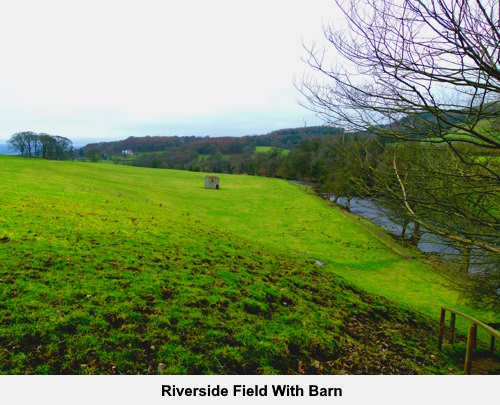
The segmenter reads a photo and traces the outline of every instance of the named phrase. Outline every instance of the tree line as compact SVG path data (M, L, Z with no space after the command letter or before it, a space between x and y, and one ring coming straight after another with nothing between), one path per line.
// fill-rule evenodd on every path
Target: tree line
M312 152L318 148L311 140L343 135L343 129L329 126L317 126L276 130L264 135L255 135L240 137L130 137L122 141L88 144L83 148L85 157L93 161L103 158L111 159L116 163L130 164L141 167L160 168L221 173L259 175L286 178L310 178ZM121 151L130 148L134 153L134 159L123 159Z
M9 148L20 153L20 155L28 158L37 157L45 159L53 159L60 160L73 158L75 154L72 141L67 138L60 136L55 136L44 133L37 133L30 131L14 133L7 142Z
M322 137L342 133L343 129L330 126L315 126L309 127L282 129L262 135L249 135L241 137L226 136L222 137L176 136L158 136L130 137L121 141L92 143L86 145L83 149L85 154L92 150L99 155L103 154L108 156L119 155L124 150L128 149L134 152L158 153L167 152L179 153L185 150L195 150L199 154L214 154L217 150L224 154L238 154L254 150L256 146L264 146L290 149L299 144L304 140L313 137Z
M227 153L227 149L223 149L226 153L222 152L219 148L210 145L210 149L203 147L204 153L200 154L197 148L182 148L162 152L138 155L131 163L136 166L145 167L233 174L243 174L292 179L317 179L322 167L324 158L317 142L311 138L304 141L291 149L286 149L275 147L269 147L262 149L245 145L238 151Z

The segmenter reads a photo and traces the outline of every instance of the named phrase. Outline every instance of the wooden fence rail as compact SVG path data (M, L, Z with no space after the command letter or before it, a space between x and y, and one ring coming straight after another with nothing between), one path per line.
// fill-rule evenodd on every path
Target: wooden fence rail
M450 311L450 324L451 334L449 342L453 345L455 332L455 323L457 315L470 321L472 324L469 329L464 369L464 373L469 374L471 373L472 361L472 354L473 350L476 346L477 336L477 326L481 327L489 333L491 337L490 344L490 351L494 354L495 344L495 338L500 339L500 331L494 329L488 325L474 318L462 313L446 307L442 307L441 312L439 334L438 345L438 349L441 350L443 342L445 323L445 317L446 311Z

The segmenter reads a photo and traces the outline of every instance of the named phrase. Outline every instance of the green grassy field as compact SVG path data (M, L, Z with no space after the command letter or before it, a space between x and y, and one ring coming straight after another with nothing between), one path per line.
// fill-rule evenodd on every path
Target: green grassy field
M498 130L498 124L491 120L484 119L475 124L474 131L480 134L484 137L493 140L498 140L499 135ZM462 142L466 142L474 140L480 144L482 142L476 138L472 137L469 132L464 129L456 129L456 128L449 131L444 137L448 141L450 141L458 143ZM440 141L442 138L432 138L433 141ZM483 146L487 146L486 142Z
M255 153L268 153L272 151L274 149L279 149L281 154L281 155L286 156L289 154L290 150L289 149L275 148L271 147L273 146L256 146L255 149Z
M77 162L56 162L0 156L0 372L5 373L382 373L460 373L449 357L436 351L436 326L441 305L451 306L486 321L493 321L493 314L471 310L442 285L443 281L422 262L403 259L368 231L297 186L281 180L246 176L220 175L221 190L204 190L204 174Z

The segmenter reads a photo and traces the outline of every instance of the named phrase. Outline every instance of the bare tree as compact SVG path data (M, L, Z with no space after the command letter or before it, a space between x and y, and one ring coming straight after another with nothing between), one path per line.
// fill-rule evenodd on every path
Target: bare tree
M72 141L67 138L60 136L53 136L53 137L55 141L55 155L56 159L61 160L65 158L66 157L70 157L73 146Z
M40 148L42 156L42 158L50 158L55 157L55 150L56 140L51 136L45 133L40 133L39 136Z
M26 131L13 134L9 140L7 141L10 148L14 150L18 150L22 156L31 157L36 157L41 153L42 158L57 159L59 160L67 158L71 158L74 151L72 141L67 138L59 136L53 136L43 133L38 134L30 131Z
M320 115L329 125L342 126L352 133L376 135L391 141L391 159L385 159L372 166L372 178L378 191L397 202L417 227L422 227L440 236L460 252L459 268L466 271L469 279L466 290L476 303L500 310L499 282L500 246L500 136L500 17L499 2L495 0L337 0L347 22L347 27L327 26L324 30L326 38L341 58L337 66L329 66L328 49L307 48L307 61L315 73L308 77L298 86L305 99L303 105Z
M26 157L31 158L29 157L33 157L36 155L36 151L38 144L38 138L37 134L31 131L27 131L21 133L25 140L26 148Z
M16 133L11 136L11 137L7 142L8 145L10 149L17 151L23 156L27 147L23 133Z

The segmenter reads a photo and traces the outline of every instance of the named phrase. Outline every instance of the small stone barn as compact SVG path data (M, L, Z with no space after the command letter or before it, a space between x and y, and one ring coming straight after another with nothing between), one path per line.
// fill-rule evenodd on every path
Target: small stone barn
M205 188L208 189L216 189L218 190L220 186L220 182L219 177L215 176L206 176L205 179Z

